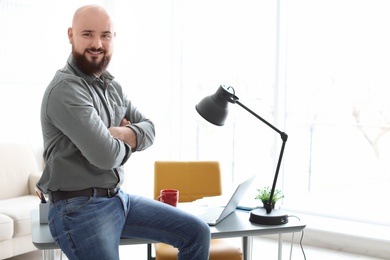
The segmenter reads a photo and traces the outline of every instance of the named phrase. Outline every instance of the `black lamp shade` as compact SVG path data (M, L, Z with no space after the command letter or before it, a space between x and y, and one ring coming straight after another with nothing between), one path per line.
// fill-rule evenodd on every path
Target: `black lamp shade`
M206 120L211 123L218 126L223 126L227 117L228 113L228 102L233 102L234 94L230 93L224 86L220 86L216 92L212 95L208 96L204 98L196 105L196 109L199 114Z

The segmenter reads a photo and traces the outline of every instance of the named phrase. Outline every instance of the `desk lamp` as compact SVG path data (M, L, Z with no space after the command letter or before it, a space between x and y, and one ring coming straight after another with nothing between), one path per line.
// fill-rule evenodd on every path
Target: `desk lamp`
M235 94L234 87L226 87L222 85L218 89L215 94L203 98L196 106L197 112L205 119L209 122L218 126L223 126L228 114L228 102L239 105L271 128L275 131L280 134L282 140L282 144L279 157L273 182L269 201L261 208L251 211L250 216L250 222L258 224L273 225L284 224L288 222L288 217L283 211L272 208L272 201L274 194L282 159L286 142L288 137L286 133L282 132L271 124L258 115L241 103L240 104L239 99Z

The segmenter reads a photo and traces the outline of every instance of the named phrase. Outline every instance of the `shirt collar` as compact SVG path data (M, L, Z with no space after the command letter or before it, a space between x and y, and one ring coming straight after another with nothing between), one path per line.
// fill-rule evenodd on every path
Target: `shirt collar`
M90 84L98 78L94 75L89 75L85 74L77 67L76 63L72 54L70 54L68 58L67 62L71 69L73 69L76 73L77 75L81 77ZM101 76L102 80L105 81L107 80L111 82L114 78L107 70L103 72Z

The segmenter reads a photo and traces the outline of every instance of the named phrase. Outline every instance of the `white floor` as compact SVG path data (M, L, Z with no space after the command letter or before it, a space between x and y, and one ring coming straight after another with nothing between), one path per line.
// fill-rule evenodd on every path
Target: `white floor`
M358 260L379 260L379 258L374 258L365 256L361 256L338 251L329 250L321 248L312 247L303 245L303 248L305 253L306 259L315 260ZM253 241L253 253L252 258L253 260L264 259L268 260L271 259L277 259L278 249L277 241L270 239L265 239L257 236ZM145 260L147 255L146 256L147 249L146 245L133 245L129 246L120 246L120 255L122 260L126 259L137 260ZM38 251L27 254L7 259L10 260L42 260L42 253ZM291 259L296 260L305 259L299 244L294 244ZM290 248L291 244L286 242L283 245L282 253L283 257L282 259L290 259ZM229 240L232 243L241 243L241 239L234 238ZM57 259L60 259L60 253L57 249ZM64 254L61 259L67 260Z

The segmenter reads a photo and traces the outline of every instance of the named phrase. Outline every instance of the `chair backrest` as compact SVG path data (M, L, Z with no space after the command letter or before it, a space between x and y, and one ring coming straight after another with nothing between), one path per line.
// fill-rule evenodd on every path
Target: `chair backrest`
M179 190L179 202L190 202L204 197L213 196L218 196L222 194L221 180L220 167L219 162L215 161L156 161L154 167L154 199L157 199L162 189L175 189Z

